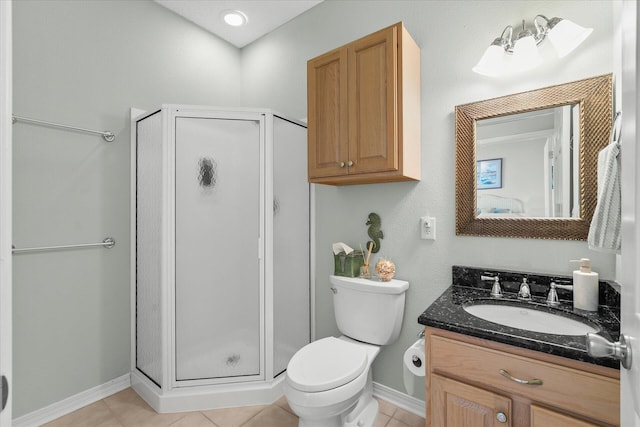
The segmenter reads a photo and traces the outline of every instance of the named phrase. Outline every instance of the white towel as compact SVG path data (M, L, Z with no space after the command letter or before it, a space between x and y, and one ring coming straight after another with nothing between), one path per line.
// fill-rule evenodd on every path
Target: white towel
M598 188L597 203L591 223L587 241L590 249L605 252L619 253L621 246L621 185L620 181L621 163L620 155L621 149L619 142L615 140L599 152L598 159Z

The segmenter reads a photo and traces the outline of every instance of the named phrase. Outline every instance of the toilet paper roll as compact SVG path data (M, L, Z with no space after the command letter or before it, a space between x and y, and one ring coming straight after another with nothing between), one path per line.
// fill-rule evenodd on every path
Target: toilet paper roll
M423 337L411 345L405 352L403 358L403 376L405 388L409 394L413 395L415 388L415 377L425 377L425 341Z
M425 341L423 337L414 343L405 351L403 359L405 365L412 374L418 376L425 377L425 349L424 351Z

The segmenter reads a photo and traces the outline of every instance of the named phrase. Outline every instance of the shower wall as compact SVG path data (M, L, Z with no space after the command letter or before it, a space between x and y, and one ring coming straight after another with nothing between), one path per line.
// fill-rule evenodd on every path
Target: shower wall
M197 386L193 392L212 396L202 409L228 405L229 396L218 402L214 395L230 384L255 384L266 393L242 398L235 404L268 403L275 397L270 391L278 386L274 379L283 372L291 356L310 340L309 262L309 186L306 180L306 127L264 110L229 110L220 108L169 105L135 120L135 143L132 149L132 203L135 208L135 271L134 284L135 351L133 355L134 388L144 396L151 393L150 402L158 412L193 409L194 401L185 407L176 402L165 404L175 390Z

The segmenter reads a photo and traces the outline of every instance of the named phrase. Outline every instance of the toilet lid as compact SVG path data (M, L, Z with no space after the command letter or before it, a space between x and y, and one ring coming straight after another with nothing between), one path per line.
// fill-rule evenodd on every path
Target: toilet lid
M365 370L368 361L367 352L363 347L332 337L327 337L311 343L299 350L290 361L287 368L287 376L290 383L293 387L301 391L311 392L326 391L348 383L357 377Z

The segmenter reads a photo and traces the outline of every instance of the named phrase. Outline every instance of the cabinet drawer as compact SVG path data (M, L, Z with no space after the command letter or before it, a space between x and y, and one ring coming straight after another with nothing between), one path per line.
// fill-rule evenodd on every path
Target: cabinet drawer
M430 355L430 371L456 378L488 388L518 395L529 399L614 425L619 425L619 380L571 368L491 349L432 335L427 348ZM507 372L513 377L524 380L539 379L543 383L539 385L522 384L501 375L501 369Z
M551 426L558 427L598 427L597 425L573 418L569 416L541 407L532 404L531 409L531 427L547 427Z

